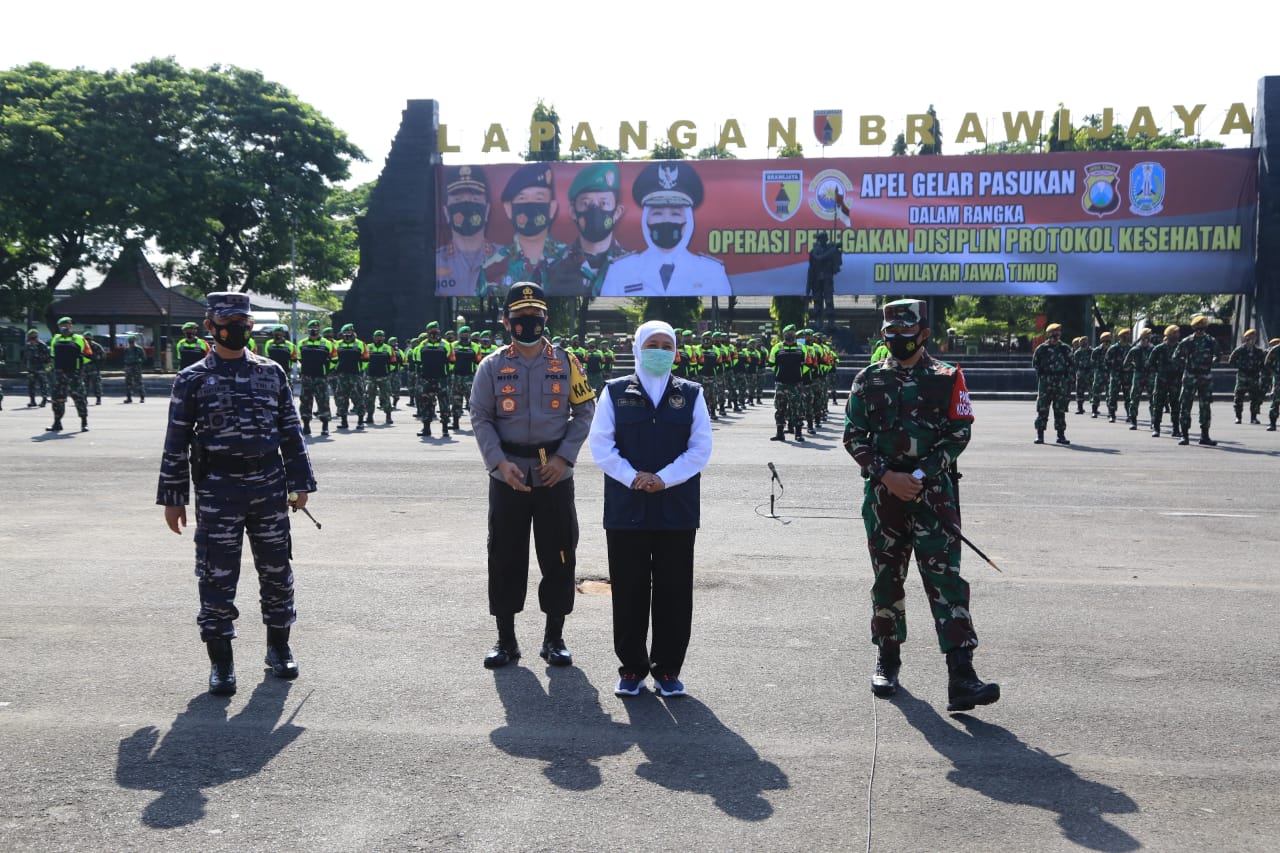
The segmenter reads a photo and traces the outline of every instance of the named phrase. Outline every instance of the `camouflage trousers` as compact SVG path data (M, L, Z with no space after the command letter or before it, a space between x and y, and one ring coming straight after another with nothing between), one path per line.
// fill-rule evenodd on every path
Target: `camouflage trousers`
M960 575L960 540L940 520L939 513L953 524L960 524L950 479L929 487L934 493L928 503L903 501L892 496L884 486L866 480L862 513L873 571L871 635L873 643L879 645L888 640L905 641L907 637L905 606L905 582L913 549L931 608L939 646L943 652L977 646L978 640L971 623L969 585Z
M1117 413L1119 399L1123 397L1127 410L1129 406L1129 390L1132 378L1123 371L1114 371L1109 373L1107 397L1107 408L1109 416L1113 416Z
M429 379L424 377L421 381L417 410L417 418L425 424L429 424L435 417L437 405L439 406L439 416L442 424L448 424L451 412L451 396L448 378Z
M370 419L379 405L384 413L389 414L392 410L392 404L391 399L393 378L389 375L382 377L365 377L365 394L364 411Z
M310 377L305 375L301 377L300 416L305 422L312 417L313 408L322 423L327 423L330 419L329 385L326 377Z
M774 416L776 425L786 431L797 431L802 428L804 419L804 397L803 386L798 384L780 383L775 383L775 392L774 396L775 412Z
M102 395L102 385L100 368L95 364L87 364L82 369L82 378L85 396L94 396L99 399Z
M748 374L748 399L757 402L762 401L762 379L761 374L759 371Z
M126 399L131 399L135 393L142 399L145 399L145 389L143 385L143 378L142 367L138 365L125 366L124 372Z
M1074 380L1074 389L1077 402L1079 408L1083 408L1086 399L1089 398L1093 382L1093 370L1083 370L1076 373Z
M1212 381L1209 375L1201 377L1185 372L1181 381L1180 406L1180 427L1185 437L1190 428L1191 418L1191 405L1194 400L1199 402L1198 420L1201 430L1207 430L1211 423Z
M451 378L452 410L453 417L460 418L465 406L469 405L469 400L475 376L456 376Z
M1042 375L1038 377L1037 386L1035 429L1040 432L1047 428L1049 412L1052 406L1055 432L1064 432L1066 428L1066 413L1069 403L1069 380L1066 374L1060 375Z
M719 403L718 397L719 383L717 378L713 376L700 375L695 380L701 385L705 402L710 416L718 419Z
M77 413L81 419L87 418L87 404L81 371L66 371L54 370L53 375L52 409L55 419L59 419L64 415L66 408L66 402L68 395L72 398Z
M49 380L47 372L43 370L28 371L28 380L27 385L30 400L34 401L38 392L42 400L49 397Z
M1154 376L1151 372L1141 372L1135 371L1132 379L1126 404L1126 412L1129 420L1136 423L1141 401L1144 395L1148 396L1150 410L1154 420L1154 398L1153 394Z
M197 489L195 493L196 527L194 536L200 608L197 620L202 640L235 637L234 620L240 616L234 602L239 578L244 537L247 532L259 584L260 605L264 624L273 627L289 627L295 620L290 528L284 478L277 476L274 482L250 488Z
M1280 416L1280 377L1277 377L1273 385L1272 400L1269 410L1269 420L1274 424Z
M342 418L348 416L349 406L359 416L364 415L364 400L363 377L353 374L337 374L334 379L335 403L338 417Z
M1165 407L1169 408L1171 425L1181 428L1180 413L1181 377L1176 374L1164 377L1157 377L1151 403L1151 419L1153 428L1159 427L1162 421Z
M1092 410L1096 413L1106 395L1110 376L1107 370L1102 369L1094 371L1093 375L1091 397Z
M1242 415L1244 401L1248 400L1250 415L1256 420L1266 396L1261 377L1257 376L1248 376L1237 373L1233 397L1233 406L1238 417Z
M603 372L594 372L588 371L586 375L588 383L595 392L598 400L603 391L606 381L605 376Z

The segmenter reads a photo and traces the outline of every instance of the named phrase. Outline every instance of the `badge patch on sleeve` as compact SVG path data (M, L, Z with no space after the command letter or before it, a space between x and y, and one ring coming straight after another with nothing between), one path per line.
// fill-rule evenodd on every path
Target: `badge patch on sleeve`
M575 356L570 356L570 401L574 406L595 398L595 393L586 378L579 361Z
M504 397L499 404L500 408L504 413L509 414L514 413L517 408L517 402L515 398L509 397Z
M974 420L974 416L967 387L964 380L962 371L957 367L949 410L950 419L961 419Z

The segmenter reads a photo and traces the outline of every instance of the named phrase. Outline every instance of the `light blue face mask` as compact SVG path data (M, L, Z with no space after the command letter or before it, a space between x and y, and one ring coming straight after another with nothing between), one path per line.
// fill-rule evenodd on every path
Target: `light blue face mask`
M647 373L655 377L663 377L671 371L674 361L675 355L674 351L658 349L643 349L640 354L640 366Z

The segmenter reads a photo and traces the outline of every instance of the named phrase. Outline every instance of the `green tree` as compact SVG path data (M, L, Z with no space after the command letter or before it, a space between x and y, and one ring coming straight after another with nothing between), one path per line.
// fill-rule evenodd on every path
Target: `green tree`
M774 332L780 336L782 328L793 323L798 328L805 325L805 314L807 299L803 296L776 296L771 299L770 314L774 321Z
M594 151L584 146L576 149L571 153L570 159L575 160L610 161L621 161L626 159L626 154L619 149L611 148L599 144Z
M700 149L693 159L705 160L712 159L737 159L736 154L718 145L714 145Z
M696 328L702 317L702 300L698 297L649 297L644 300L643 320L662 320L677 328Z
M677 148L665 139L657 143L651 148L649 157L646 159L655 160L664 160L687 159L684 150Z
M523 153L523 159L527 161L552 162L561 160L561 144L560 119L554 105L547 105L543 99L539 98L531 116L531 122L549 122L554 126L553 138L539 142L538 150L528 150Z
M917 155L942 155L942 130L936 114L935 107L931 104L927 111L929 121L926 129L932 134L933 142L922 142L917 149Z
M800 158L804 157L802 144L797 143L793 145L785 145L780 147L776 156L779 159Z

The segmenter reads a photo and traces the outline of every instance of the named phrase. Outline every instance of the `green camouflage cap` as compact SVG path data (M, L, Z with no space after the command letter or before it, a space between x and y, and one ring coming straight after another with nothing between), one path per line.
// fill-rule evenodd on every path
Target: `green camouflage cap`
M426 327L426 331L436 330L438 331L439 327L439 323L436 321L430 321Z
M195 322L188 322L183 324L182 329L184 331L191 329L197 329L199 328Z
M612 163L602 162L587 166L579 172L570 185L568 196L571 201L583 192L600 191L613 192L616 196L620 190L620 176L617 166Z
M883 307L883 315L882 332L892 326L910 327L924 325L927 319L926 304L923 300L904 299L886 303Z
M331 326L325 326L322 330L322 334L325 333L329 333L333 332L333 327Z
M385 337L385 331L380 329L374 331L373 336L378 337L380 336Z
M464 325L457 330L459 335L468 335L472 332L469 326Z
M347 323L342 326L340 331L345 334L346 332L350 331L354 333L355 329L353 323Z
M57 323L58 325L67 324L69 325L72 324L72 320L70 316L65 316L58 319Z
M313 328L320 328L320 323L316 320L312 320L308 322L307 327L308 329Z
M788 332L796 332L796 326L793 324L789 324L782 329L782 333L785 334Z

